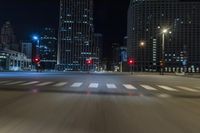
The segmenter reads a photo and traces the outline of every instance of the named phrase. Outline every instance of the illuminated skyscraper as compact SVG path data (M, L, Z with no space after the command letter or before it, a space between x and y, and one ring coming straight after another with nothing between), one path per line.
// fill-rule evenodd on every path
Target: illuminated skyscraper
M1 37L0 41L1 39L0 45L1 43L1 48L6 48L12 50L19 51L19 46L20 45L16 44L16 38L14 34L14 32L12 28L11 24L8 20L3 26L1 29Z
M62 67L62 69L75 71L78 70L88 70L88 67L86 63L86 59L93 57L93 42L92 37L93 39L93 0L60 0L60 16L58 40L58 52L57 65Z
M41 33L40 42L40 52L41 64L43 68L49 70L53 70L55 68L56 62L57 45L57 40L56 35L57 35L55 30L52 28L47 27L43 29Z

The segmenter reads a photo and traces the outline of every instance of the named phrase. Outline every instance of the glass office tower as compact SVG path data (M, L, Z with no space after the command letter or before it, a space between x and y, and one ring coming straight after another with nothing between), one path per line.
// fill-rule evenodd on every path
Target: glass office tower
M91 58L93 55L93 45L92 41L93 35L93 1L91 0L60 0L60 21L59 25L58 44L58 55L57 63L59 67L62 67L59 69L63 69L71 71L84 71L89 69L89 67L86 63L86 59Z

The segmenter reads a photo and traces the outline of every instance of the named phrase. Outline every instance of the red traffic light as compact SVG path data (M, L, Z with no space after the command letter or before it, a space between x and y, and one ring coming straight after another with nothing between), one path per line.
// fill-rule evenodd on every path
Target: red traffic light
M130 65L134 65L135 64L135 60L131 58L128 59L128 64Z
M88 65L92 64L92 59L87 59L86 62Z
M39 57L35 57L33 60L34 63L39 63L40 62L40 58Z

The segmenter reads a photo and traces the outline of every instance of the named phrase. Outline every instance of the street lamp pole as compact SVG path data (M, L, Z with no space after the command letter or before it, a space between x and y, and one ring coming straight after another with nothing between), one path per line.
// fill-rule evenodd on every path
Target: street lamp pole
M36 47L36 54L34 58L38 60L41 60L40 53L40 40L38 36L33 36L33 40L37 42ZM37 70L37 72L40 66L40 62L37 62L37 68L36 68Z
M33 36L33 40L37 41L36 52L36 56L39 56L40 58L40 40L38 36Z
M163 29L162 34L162 55L160 64L161 70L161 74L164 75L165 61L165 35L168 31L168 29Z
M38 55L40 58L40 40L38 38L37 42L38 48Z
M144 55L144 51L143 51L145 44L146 43L142 41L141 43L140 41L141 54L141 72L143 72L143 68L144 66L143 67L144 61L144 57L145 59Z
M164 75L164 64L165 58L164 60L165 56L164 58L165 50L165 33L163 31L162 36L162 55L161 64L162 62L161 69L161 74Z

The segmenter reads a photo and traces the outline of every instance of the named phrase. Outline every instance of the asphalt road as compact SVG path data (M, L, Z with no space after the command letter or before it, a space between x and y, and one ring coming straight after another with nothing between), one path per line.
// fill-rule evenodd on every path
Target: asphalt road
M94 73L92 74L82 73L25 73L15 72L17 73L0 73L0 133L199 133L200 129L200 79L173 76L147 75L135 75L104 73Z

